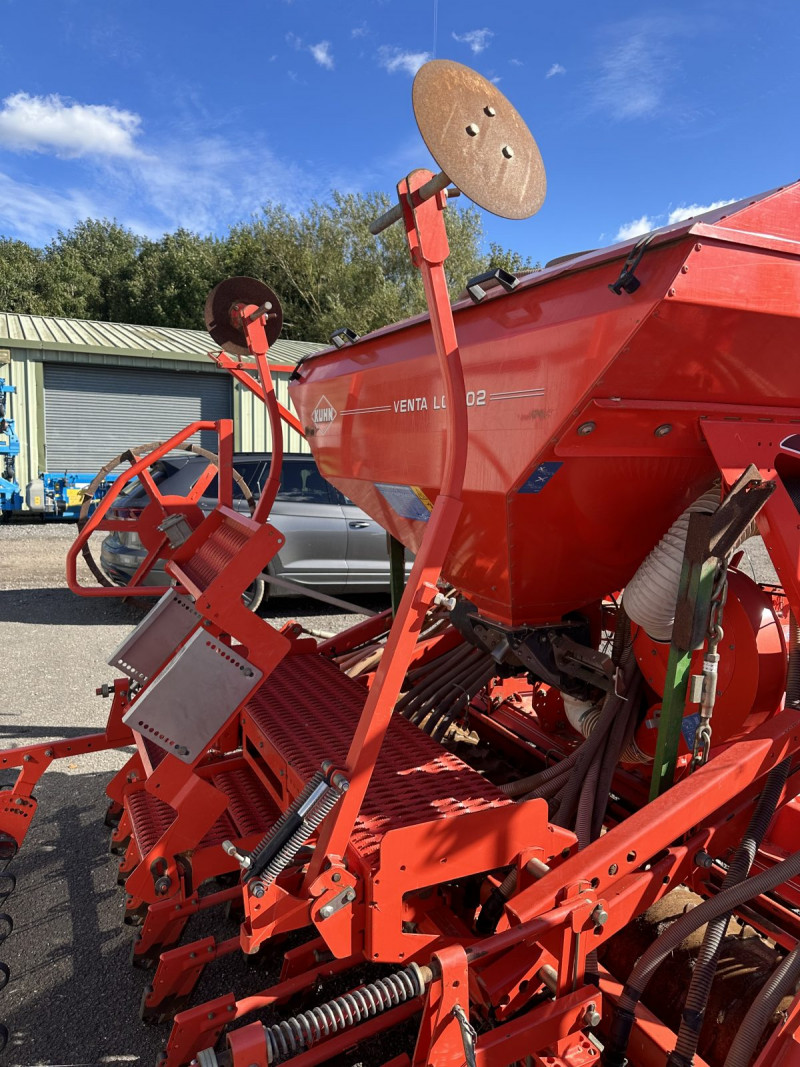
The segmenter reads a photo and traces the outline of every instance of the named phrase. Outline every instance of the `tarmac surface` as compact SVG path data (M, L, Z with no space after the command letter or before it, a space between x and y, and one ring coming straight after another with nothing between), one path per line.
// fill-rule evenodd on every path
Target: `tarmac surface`
M123 925L125 892L117 884L118 858L108 852L109 829L104 825L106 781L126 760L125 752L111 750L53 762L34 793L40 805L22 848L6 869L17 877L16 889L0 907L12 917L15 929L0 947L0 959L10 967L11 979L0 995L0 1018L11 1034L0 1062L18 1067L36 1065L153 1064L169 1034L169 1026L145 1027L137 1011L151 972L133 969L128 961L134 929ZM79 735L103 729L111 703L95 695L95 689L115 676L105 661L153 603L76 597L65 587L64 560L75 533L74 525L0 524L0 749ZM193 1004L231 991L241 996L263 988L276 978L282 958L278 948L264 970L251 967L238 954L208 968L195 995ZM292 617L320 630L339 630L363 616L347 616L305 598L276 598L261 613L278 625ZM228 937L236 935L236 923L221 924L219 912L191 920L190 935ZM358 603L377 611L388 605L388 597L360 597ZM14 771L0 771L0 784L14 782Z

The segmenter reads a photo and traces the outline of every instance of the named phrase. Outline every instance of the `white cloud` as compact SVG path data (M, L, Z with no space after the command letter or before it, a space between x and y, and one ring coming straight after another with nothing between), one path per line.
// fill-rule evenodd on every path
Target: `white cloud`
M520 67L524 65L523 62L516 58L509 59L509 63L514 66Z
M735 202L733 199L715 201L707 205L703 205L693 204L679 207L670 212L668 218L668 224L673 224L687 219L719 208Z
M17 181L5 174L0 173L0 234L13 236L37 244L42 244L54 236L57 229L69 229L76 221L89 217L102 217L111 214L102 203L77 190L62 191Z
M351 30L351 38L359 38L363 37L367 35L369 31L366 23L362 23Z
M390 73L395 73L399 71L414 75L421 66L431 58L431 54L427 52L406 52L394 47L382 46L378 54L379 64Z
M32 96L22 91L6 97L0 109L0 145L17 152L29 151L52 154L64 158L98 156L132 158L141 154L134 140L140 131L141 119L136 113L105 105L87 105L68 101L56 94L45 96Z
M625 241L649 232L657 227L657 223L648 216L644 215L639 218L631 221L621 226L618 231L614 240L617 242Z
M554 76L558 75L562 75L566 73L566 68L558 63L553 63L546 73L545 77L548 79Z
M309 49L313 57L317 63L325 68L330 70L334 69L334 61L330 51L331 46L329 41L323 41L317 44L310 45Z
M619 23L606 33L599 59L599 68L590 92L591 107L612 119L623 120L643 119L662 114L669 81L680 77L682 52L676 47L676 39L696 33L696 25L688 21L660 15L647 15Z
M465 44L469 47L474 54L479 54L485 50L494 34L491 30L487 28L470 31L460 35L453 32L452 36L457 42Z
M644 215L621 226L618 231L614 240L618 242L628 240L667 225L671 225L725 206L736 201L728 199L715 201L706 205L691 204L682 206L652 217Z

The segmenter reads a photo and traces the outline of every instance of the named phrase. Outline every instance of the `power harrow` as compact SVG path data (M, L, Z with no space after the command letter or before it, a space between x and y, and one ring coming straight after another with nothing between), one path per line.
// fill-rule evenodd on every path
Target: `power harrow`
M280 472L280 413L269 378L268 350L280 327L279 301L260 281L230 278L210 294L205 316L223 365L249 382L268 407L276 444L270 476L252 517L235 512L221 476L219 505L204 518L188 502L162 501L147 520L152 553L167 551L172 586L109 660L118 673L106 732L69 742L70 753L133 744L134 752L107 788L136 963L153 968L141 1009L147 1022L173 1021L161 1064L308 1067L333 1060L433 1067L728 1065L800 1064L800 875L798 781L800 741L800 370L796 359L800 281L800 183L615 247L566 259L522 279L498 270L469 282L467 298L451 306L447 293L444 213L453 185L488 210L515 219L535 214L546 192L541 157L524 122L495 86L458 64L435 60L419 70L412 95L418 126L442 173L415 171L398 184L398 205L371 228L401 224L427 294L429 314L362 337L340 330L335 346L297 366L291 396L320 470L416 555L400 605L321 642L291 623L278 630L243 607L241 596L282 542L268 519ZM280 980L253 996L226 995L191 1006L198 979L221 956L284 954ZM18 847L35 809L33 786L67 742L3 754L21 773L0 808L6 843ZM183 940L191 916L220 908L241 916L237 937ZM781 584L759 584L742 568L742 543L760 532ZM133 462L90 519L100 523L127 480L147 470L146 456ZM220 465L230 461L230 426L220 424ZM74 585L77 544L67 564Z

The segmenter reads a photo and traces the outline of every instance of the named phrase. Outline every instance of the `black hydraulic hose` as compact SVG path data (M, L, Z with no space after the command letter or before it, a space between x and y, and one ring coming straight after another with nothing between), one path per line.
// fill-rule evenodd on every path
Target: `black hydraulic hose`
M612 780L622 754L630 743L638 721L639 701L643 684L643 680L636 661L632 659L633 667L632 676L622 680L626 702L615 722L602 760L596 792L596 802L593 807L590 840L595 840L600 835L605 817Z
M453 650L431 667L430 673L423 682L413 687L398 703L397 707L403 716L414 722L421 718L420 709L438 694L446 683L456 677L465 663L476 650L467 645L463 645Z
M693 971L683 1010L676 1046L667 1061L668 1067L689 1067L693 1062L699 1040L709 996L716 972L723 939L726 933L732 912L726 911L708 924ZM721 892L742 882L748 875L757 852L774 814L789 772L791 760L787 758L770 772L755 808L749 824L721 886Z
M602 755L598 752L597 756L587 770L578 804L575 826L575 831L579 850L586 848L591 841L591 826L593 813L597 799L597 787L600 774Z
M704 924L762 894L771 891L784 882L800 874L800 850L760 874L747 879L707 900L679 918L656 939L639 959L619 999L601 1061L602 1067L624 1067L626 1060L625 1054L635 1019L635 1009L653 975L665 958L680 945L684 938Z
M458 699L473 682L476 677L485 670L484 665L471 657L467 663L459 665L450 675L451 680L441 683L439 689L428 698L425 704L418 706L410 720L418 725L424 732L432 735L441 720L447 714Z
M436 740L440 740L454 719L460 716L464 709L474 697L486 687L497 672L496 663L478 665L477 669L464 684L456 699L450 706L443 715L439 716L434 726L430 731L431 736Z
M442 683L457 671L456 664L466 658L470 651L468 647L462 646L447 653L434 663L428 665L427 671L400 699L397 704L397 708L405 717L412 719L418 707L424 704L435 695Z
M516 867L512 867L506 875L502 883L494 888L481 908L475 923L476 932L483 936L487 936L493 934L502 915L506 902L515 890L517 885L518 875Z
M786 689L786 707L797 705L800 700L800 629L793 612L790 616L789 647L789 654Z
M724 1067L748 1067L755 1053L763 1032L784 996L793 992L800 976L800 945L784 958L764 985L750 1007L732 1043L725 1061Z
M563 827L570 827L574 822L577 806L586 775L598 752L605 744L608 733L620 711L623 702L612 689L607 695L595 727L584 743L577 751L578 755L576 760L574 772L570 777L552 821Z
M559 776L544 784L539 786L523 796L524 800L535 799L539 799L550 800L556 797L565 786L569 775L571 773L570 768L565 768Z
M548 766L541 771L531 776L498 786L508 796L527 796L536 791L541 787L563 776L574 767L582 747L582 745L561 760Z
M668 1060L668 1067L690 1067L696 1051L724 937L730 920L730 912L709 923L693 972L683 1011L675 1049ZM757 851L773 816L789 773L791 760L787 758L769 774L746 832L720 889L726 889L747 877ZM786 689L786 707L796 704L800 696L800 629L792 612L790 620L789 654Z

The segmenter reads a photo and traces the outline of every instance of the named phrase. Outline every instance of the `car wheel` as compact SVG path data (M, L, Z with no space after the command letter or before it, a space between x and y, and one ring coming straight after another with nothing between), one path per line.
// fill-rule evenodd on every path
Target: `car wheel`
M266 589L266 583L262 578L258 578L248 587L242 595L243 602L249 611L256 612L264 600Z

